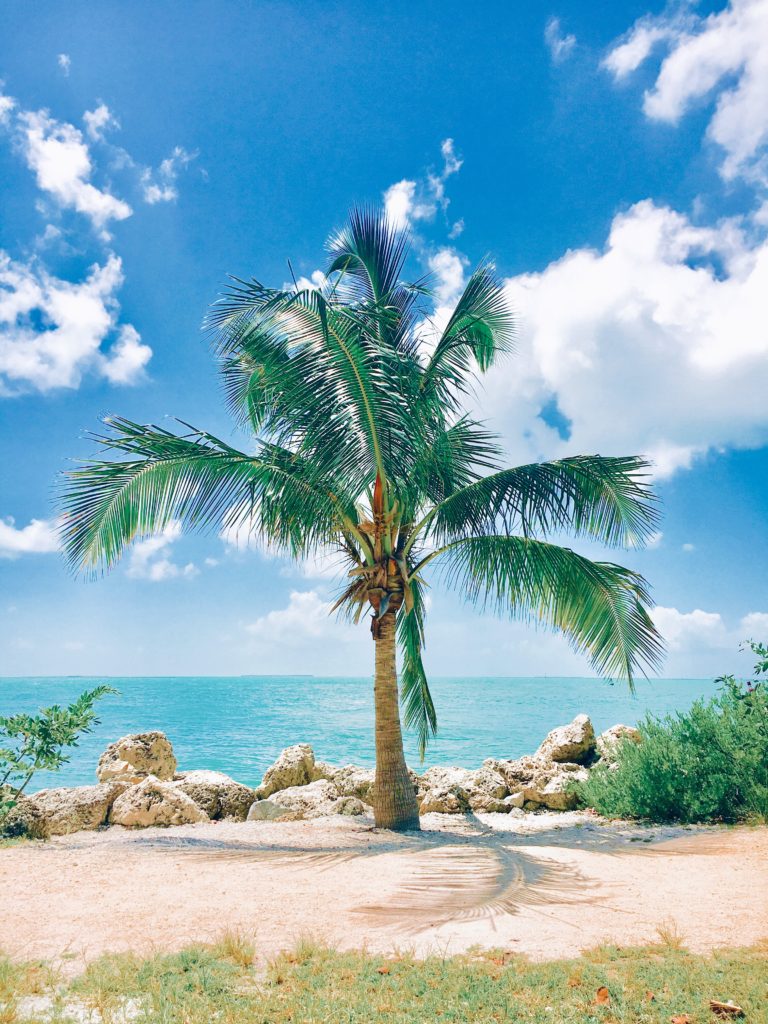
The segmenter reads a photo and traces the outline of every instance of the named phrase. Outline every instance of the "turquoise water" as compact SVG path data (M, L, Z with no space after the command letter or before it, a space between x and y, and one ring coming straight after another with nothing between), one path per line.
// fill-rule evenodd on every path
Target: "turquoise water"
M222 771L247 784L255 784L282 748L297 742L311 742L318 758L334 763L374 764L372 682L370 678L248 677L66 678L0 678L0 716L58 703L63 705L97 682L107 681L121 692L104 700L100 709L101 722L73 753L71 761L53 778L39 777L35 789L50 785L92 784L98 755L109 742L127 733L160 729L172 740L181 769L206 768ZM686 708L698 697L715 693L713 681L660 679L639 682L634 699L623 684L592 679L543 677L537 678L438 678L431 682L441 728L424 764L456 764L475 768L488 756L513 757L532 752L550 729L586 711L599 731L618 722L633 724L648 710L659 713ZM418 768L416 745L412 736L405 737L409 762Z

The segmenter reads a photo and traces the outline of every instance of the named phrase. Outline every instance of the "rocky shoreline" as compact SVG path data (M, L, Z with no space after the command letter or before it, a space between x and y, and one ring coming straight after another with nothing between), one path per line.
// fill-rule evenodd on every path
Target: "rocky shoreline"
M131 828L171 826L226 819L239 821L294 820L335 815L355 816L370 813L374 771L349 764L339 768L315 759L311 745L299 744L286 748L265 773L261 785L254 790L217 771L193 770L180 773L172 745L165 734L157 731L126 736L109 745L97 762L97 785L43 790L21 799L5 822L5 832L39 839L116 825ZM612 763L621 741L639 741L639 732L629 726L617 725L596 737L591 721L584 714L550 732L535 753L511 760L487 758L480 768L432 767L420 775L411 772L421 814L500 813L518 815L538 810L567 811L577 806L572 783L587 780L590 769L600 761Z

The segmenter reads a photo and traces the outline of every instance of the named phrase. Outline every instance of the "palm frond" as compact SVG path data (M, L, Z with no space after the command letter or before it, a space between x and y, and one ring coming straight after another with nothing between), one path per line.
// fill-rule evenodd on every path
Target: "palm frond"
M201 430L179 435L155 426L139 425L121 417L107 420L108 433L94 438L105 451L131 455L130 459L90 460L66 474L61 501L62 513L61 539L66 556L74 569L93 570L100 564L109 569L133 540L160 532L176 518L190 527L204 529L245 526L264 536L267 542L298 556L329 540L340 527L345 508L342 489L332 493L322 489L292 453L275 448L265 449L260 457L249 456Z
M435 347L425 368L421 384L423 394L427 397L435 395L454 408L457 402L469 389L472 378L472 359L481 372L485 372L500 354L511 350L515 332L515 320L503 287L488 264L482 264L472 275Z
M659 525L656 500L647 480L649 464L639 457L604 457L595 455L574 457L506 469L478 480L447 496L435 509L428 531L439 543L462 536L501 532L546 537L565 532L573 536L586 536L610 547L641 547Z
M355 299L390 305L400 281L400 276L408 253L410 241L407 232L400 229L376 208L363 205L350 211L347 224L331 236L327 245L331 258L327 271L328 275L338 272L353 280L357 286Z
M405 726L416 730L420 756L423 761L428 742L437 732L437 716L422 661L422 651L424 644L424 619L425 611L421 582L414 578L410 583L410 607L402 607L398 617L398 640L402 654L402 662L400 684Z
M529 538L502 535L473 537L451 543L427 558L441 560L447 585L460 589L470 602L525 621L539 622L564 632L575 649L587 654L593 666L600 674L625 677L631 685L637 671L657 668L663 653L663 643L648 612L651 602L645 581L638 574L614 564L592 561L566 548Z

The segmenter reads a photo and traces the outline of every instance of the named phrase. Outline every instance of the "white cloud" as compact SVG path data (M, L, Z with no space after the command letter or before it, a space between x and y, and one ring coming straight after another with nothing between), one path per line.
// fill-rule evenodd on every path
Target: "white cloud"
M742 639L752 639L765 642L768 642L768 613L758 612L752 612L743 617L740 623L740 630Z
M89 181L93 170L89 149L80 131L70 123L56 121L45 111L22 111L17 117L20 145L29 168L35 173L38 187L53 197L62 208L74 209L88 217L96 228L104 234L106 225L112 220L123 220L132 214L130 206L107 191L99 189Z
M538 274L521 275L506 282L509 299L519 318L518 354L487 374L479 400L483 417L494 415L516 457L526 459L589 452L608 454L644 453L654 460L658 477L669 476L712 449L758 446L768 439L768 241L753 242L737 221L724 221L712 228L699 228L683 215L645 200L614 219L605 250L573 249ZM567 437L538 415L554 402L571 427Z
M157 171L153 172L150 168L146 168L142 175L142 184L144 199L148 204L153 205L159 202L165 202L172 201L178 198L178 190L176 186L179 171L196 158L197 154L188 152L180 146L176 146L169 157L162 161Z
M86 132L90 139L94 141L103 141L105 131L112 129L119 129L119 123L107 106L102 103L92 111L86 111L83 116L86 127Z
M649 549L656 549L660 547L663 539L663 531L654 531L648 538L645 546Z
M329 549L320 550L305 559L294 560L270 547L257 532L252 529L249 521L243 515L220 531L219 536L230 552L254 552L270 560L279 560L284 563L280 571L281 576L299 576L307 579L328 580L337 579L343 566L343 559L338 551Z
M687 542L682 545L682 551L686 553L692 553L695 549L695 545Z
M634 71L650 56L656 46L672 34L672 30L650 19L641 19L633 28L622 43L618 44L607 54L602 63L604 67L611 71L617 80L621 80Z
M11 97L4 94L0 93L0 126L7 126L10 122L10 115L16 105L15 100ZM2 82L0 79L0 89L2 86Z
M4 520L0 520L0 558L14 558L24 554L56 552L59 548L58 538L55 521L32 519L29 524L21 528L16 527L13 517L8 517Z
M709 677L732 671L749 674L754 660L749 652L740 651L745 640L752 639L759 641L768 639L768 612L750 612L735 623L729 624L721 613L701 609L685 612L673 607L658 606L652 610L652 617L667 645L668 656L664 669L665 676Z
M141 342L139 332L130 324L120 325L116 342L112 345L107 354L99 354L97 364L101 372L112 384L119 385L135 384L142 379L144 370L152 355L152 349Z
M694 104L716 95L715 109L707 130L708 137L725 150L722 174L727 180L742 174L768 183L766 148L768 144L768 0L732 0L724 9L704 17L691 13L680 14L679 10L653 18L642 18L630 31L624 41L609 53L603 64L618 78L623 78L647 59L655 45L663 41L669 48L654 85L644 96L644 111L649 118L676 124Z
M65 77L69 77L71 66L71 59L69 55L65 53L59 53L57 59L57 64L62 71Z
M430 219L434 216L435 206L431 203L417 202L415 198L417 187L416 181L404 179L390 186L385 192L383 198L386 216L397 228L406 228L413 220Z
M354 627L340 622L330 614L333 602L325 600L316 590L291 592L288 607L271 611L244 627L251 635L270 644L289 645L293 646L319 639L340 641L347 637L351 637Z
M55 278L33 261L28 264L13 261L8 254L0 251L0 395L30 388L45 391L60 387L76 388L87 370L99 373L115 384L128 384L137 380L151 355L151 348L140 343L138 332L130 325L117 326L119 307L115 295L123 280L121 260L111 254L104 265L94 264L83 282L73 283ZM105 351L102 347L116 329L118 333L116 343Z
M558 64L563 62L569 57L577 42L576 37L572 34L563 34L560 19L552 15L547 21L544 32L545 43L549 50L553 63Z
M386 215L390 221L400 228L408 227L416 221L431 221L439 208L446 213L450 201L446 194L446 181L460 170L463 160L456 154L454 140L446 137L441 143L442 169L438 172L428 172L425 178L416 180L404 179L390 186L383 194L383 198ZM452 228L452 237L456 237L463 229L463 221L457 221Z
M668 646L671 652L688 649L696 645L703 645L707 647L723 647L733 646L733 641L720 613L708 612L698 609L686 613L672 607L656 606L652 612L653 620Z
M192 578L199 574L199 569L191 562L181 566L173 562L169 556L171 547L182 535L181 523L173 520L161 533L137 542L132 546L126 575L132 578L158 582L176 578Z

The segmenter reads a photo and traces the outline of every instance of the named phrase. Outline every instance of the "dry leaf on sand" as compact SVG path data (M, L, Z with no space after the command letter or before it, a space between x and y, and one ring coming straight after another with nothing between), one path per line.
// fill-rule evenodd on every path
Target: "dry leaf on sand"
M739 1006L730 1001L728 1002L722 1002L715 1000L710 1000L709 1006L713 1013L717 1015L727 1017L727 1016L740 1017L744 1016L744 1010Z

